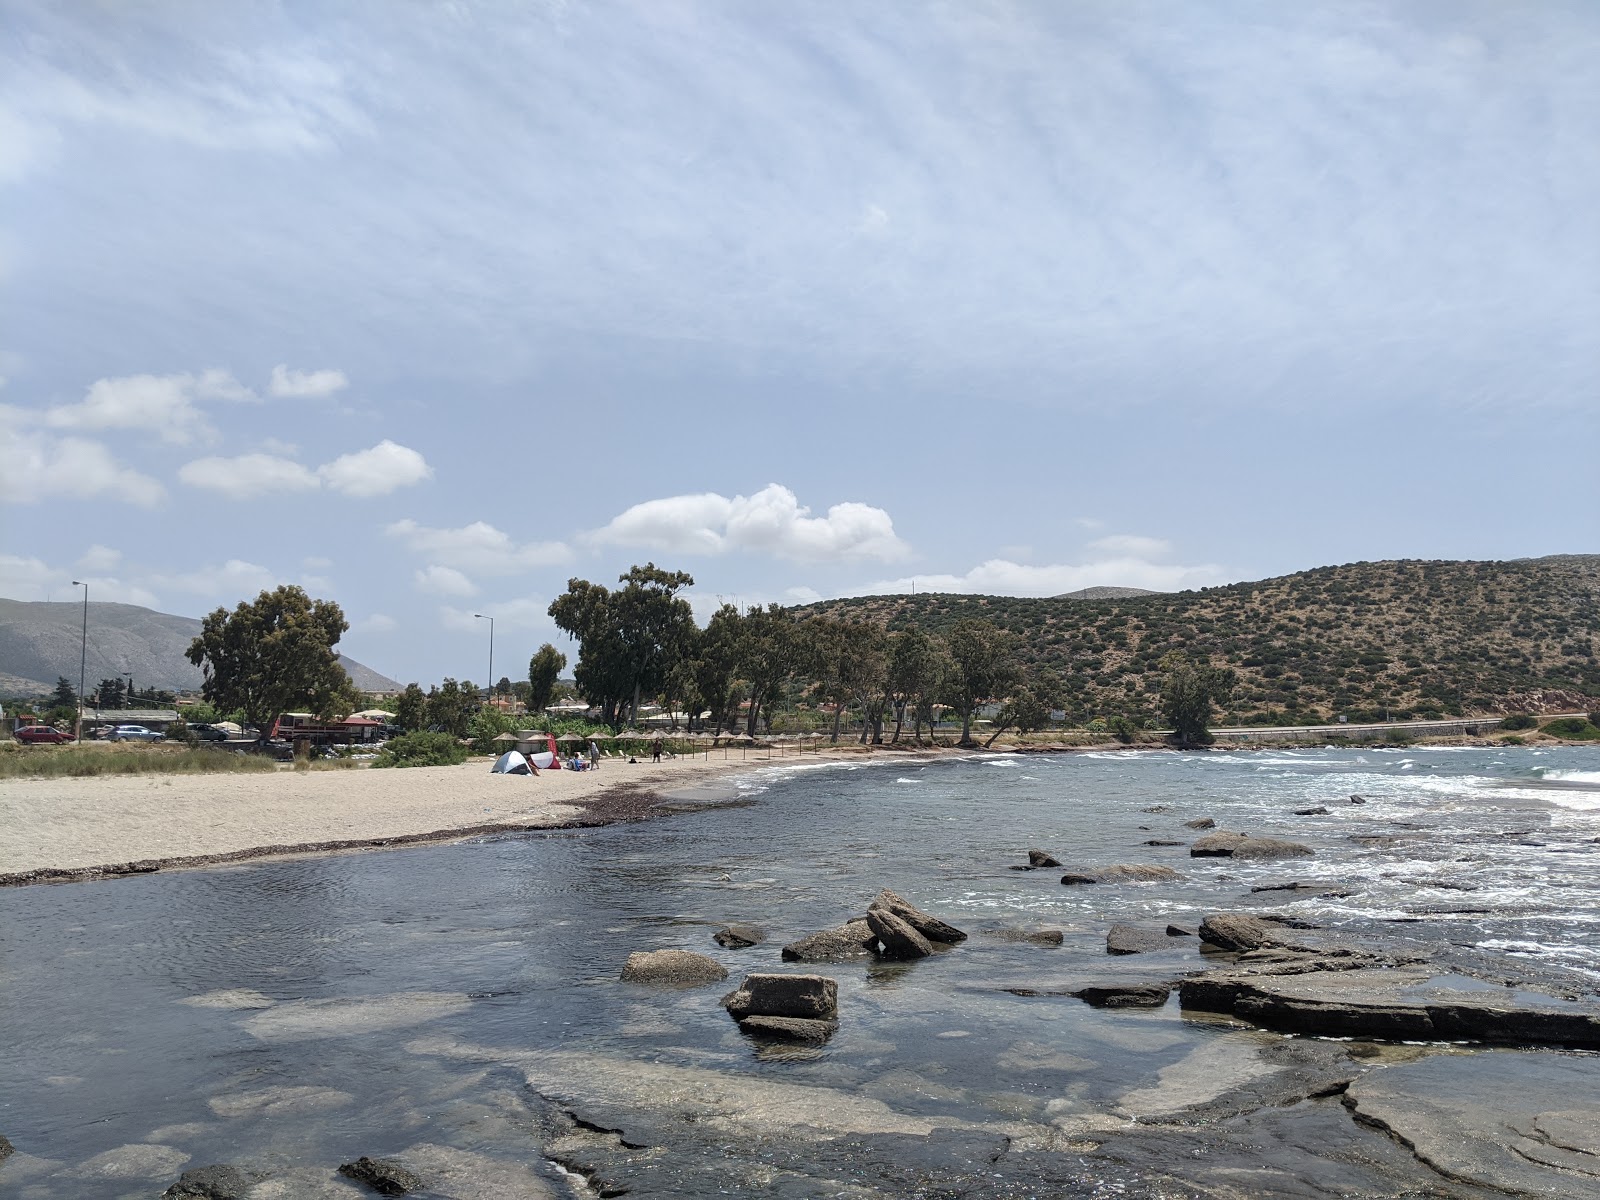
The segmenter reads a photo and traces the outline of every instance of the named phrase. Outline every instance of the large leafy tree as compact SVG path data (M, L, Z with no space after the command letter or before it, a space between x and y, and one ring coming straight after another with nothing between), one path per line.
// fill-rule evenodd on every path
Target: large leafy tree
M101 709L121 709L124 705L124 687L123 680L119 677L103 679L99 682L96 690L97 698L97 706Z
M1207 745L1213 740L1209 730L1213 706L1226 700L1236 683L1234 670L1214 667L1206 659L1192 660L1181 651L1173 651L1164 656L1160 664L1166 673L1162 687L1162 706L1163 714L1179 746Z
M555 689L561 671L566 667L567 657L547 642L531 657L528 670L529 688L526 704L530 713L540 713L552 703Z
M912 627L894 635L889 661L887 696L895 715L895 731L890 741L899 742L908 709L912 715L915 739L920 745L920 729L925 720L931 724L934 702L941 690L943 678L949 664L948 653L941 643L919 628Z
M691 644L695 629L690 604L677 593L695 582L688 573L668 571L649 563L632 568L618 580L623 585L614 591L578 578L570 579L567 591L550 605L549 613L557 626L580 642L579 658L574 674L580 694L601 707L607 722L620 727L624 718L636 719L641 698L658 694Z
M407 732L415 732L425 729L427 724L427 695L423 692L418 683L413 682L408 684L397 700L395 707L395 723Z
M206 700L222 711L239 710L264 738L280 713L302 709L321 713L340 703L350 684L333 648L349 625L335 602L311 599L301 588L287 584L272 591L262 591L254 601L241 602L232 612L220 607L204 619L201 632L187 649L186 658L205 672L202 691Z
M60 708L75 709L78 702L77 693L70 681L66 677L60 676L47 703L53 708Z
M476 691L470 681L457 682L454 678L447 677L440 686L431 690L427 698L426 713L428 727L433 730L446 733L459 738L467 735L472 714L478 707Z
M981 705L1008 695L1021 681L1021 671L1016 656L1015 642L1011 635L988 622L967 618L957 623L944 637L952 666L944 680L945 697L962 719L962 733L959 745L974 746L970 730L972 714Z
M746 733L754 736L764 711L770 719L772 709L781 697L784 685L795 672L797 664L798 624L793 614L775 602L764 608L752 606L742 619L737 654L737 669L745 684L748 700L746 715Z

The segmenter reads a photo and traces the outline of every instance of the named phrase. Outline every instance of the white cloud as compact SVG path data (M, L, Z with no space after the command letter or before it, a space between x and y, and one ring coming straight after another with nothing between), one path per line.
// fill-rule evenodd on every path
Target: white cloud
M478 588L465 574L451 567L434 564L414 572L414 582L418 590L438 595L466 597L477 593Z
M89 547L76 563L79 568L92 572L103 572L114 570L122 559L122 552L97 543Z
M1022 596L1054 596L1092 586L1138 587L1156 591L1173 591L1225 583L1230 576L1228 570L1216 564L1184 565L1153 563L1137 557L1112 557L1082 564L1024 565L1002 558L990 559L962 575L930 574L876 582L847 594L899 594L913 591Z
M318 473L330 488L350 496L363 498L384 495L399 488L418 483L432 476L433 471L420 453L386 439L369 449L343 455L318 469Z
M324 369L312 371L292 370L282 363L272 369L268 391L274 397L323 398L334 394L348 386L348 379L341 369Z
M163 500L166 492L158 481L121 464L101 443L83 438L19 431L15 420L21 410L0 405L0 500L16 503L34 502L55 496L82 498L107 496L143 507L153 507Z
M1171 542L1161 539L1136 535L1111 535L1089 542L1090 548L1104 551L1110 554L1118 554L1132 557L1145 558L1169 554L1174 548Z
M587 537L594 542L675 552L712 554L735 550L753 551L801 561L876 559L890 561L906 557L910 548L895 535L890 515L882 509L851 501L830 507L825 517L812 517L789 488L771 483L752 496L726 497L712 493L658 499L636 504Z
M183 573L153 576L151 581L165 588L210 597L220 597L238 600L251 599L259 591L276 586L281 580L277 574L265 567L239 559L231 559L219 565L208 565Z
M314 471L290 459L271 454L253 453L235 457L208 457L186 463L178 470L179 480L191 486L215 491L237 500L271 493L316 490L324 486L359 499L381 495L431 477L432 471L420 454L386 439L373 447L341 456Z
M459 528L433 528L422 526L410 519L404 519L386 526L386 534L404 542L411 551L445 565L489 575L508 574L566 562L571 558L571 550L562 542L539 542L517 543L506 533L481 520Z
M495 617L495 631L538 629L555 629L548 613L548 602L534 595L501 602L488 603L471 610L444 606L439 609L441 622L445 628L460 632L475 632L487 635L487 622L477 617L476 612Z
M82 402L47 409L44 420L52 427L75 429L141 429L177 446L216 438L216 431L198 405L207 400L243 401L254 397L226 371L211 369L197 375L190 373L156 376L149 374L100 379L90 385Z
M75 578L88 583L90 600L136 604L148 607L156 606L156 598L148 590L117 578L50 566L38 558L7 555L0 555L0 594L13 599L29 601L81 599L83 593L71 584Z
M380 635L392 632L399 628L399 622L394 618L381 612L350 622L350 634Z
M308 556L302 560L302 566L310 570L326 569L334 565L333 560L324 556Z
M318 477L301 464L268 454L254 453L231 458L207 457L184 464L178 471L178 478L187 485L219 492L233 499L244 499L275 492L316 490L321 486Z

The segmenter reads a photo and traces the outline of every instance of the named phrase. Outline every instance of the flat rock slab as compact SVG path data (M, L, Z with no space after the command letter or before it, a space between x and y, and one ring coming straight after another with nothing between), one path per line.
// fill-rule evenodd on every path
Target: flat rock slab
M883 957L904 960L923 958L933 954L932 943L909 923L894 912L887 910L871 909L867 915L867 923L883 947Z
M1007 942L1031 944L1056 947L1064 944L1064 932L1059 929L1032 929L1000 928L982 931L984 936Z
M1553 1045L1600 1050L1600 1005L1509 988L1466 977L1443 975L1419 968L1364 969L1313 970L1297 974L1259 974L1248 972L1214 972L1184 980L1179 989L1184 1008L1231 1014L1267 1028L1314 1035L1426 1040L1466 1040L1505 1045Z
M1263 919L1246 914L1228 913L1208 915L1198 928L1198 936L1206 943L1228 951L1250 951L1271 944L1275 939L1273 928Z
M814 1019L758 1015L752 1015L739 1020L740 1030L749 1034L791 1041L818 1043L826 1041L838 1029L838 1021L830 1019Z
M739 1020L752 1016L770 1016L809 1019L834 1019L837 1015L837 985L834 980L816 975L752 974L745 977L738 990L723 998L723 1005L732 1016Z
M741 923L733 923L717 931L713 936L718 945L730 949L746 948L760 944L765 941L766 934L764 930L757 926Z
M1592 1060L1548 1053L1492 1053L1442 1055L1372 1073L1352 1083L1343 1099L1358 1121L1385 1131L1412 1149L1419 1159L1449 1178L1516 1195L1569 1198L1600 1196L1600 1075Z
M620 977L621 981L675 987L694 987L722 981L728 977L728 970L711 958L692 952L673 949L664 949L659 951L630 953L622 969Z
M954 944L966 940L966 933L918 908L888 889L882 889L869 906L868 919L870 923L872 912L888 912L912 927L920 936L931 942Z
M1172 990L1167 984L1108 983L1091 985L1078 990L1076 996L1092 1006L1105 1008L1160 1007L1166 1003Z
M1063 885L1083 885L1125 882L1161 882L1182 880L1184 876L1169 867L1146 864L1117 864L1109 866L1088 868L1068 872L1060 878Z
M1106 936L1106 950L1109 955L1128 955L1172 949L1172 944L1164 930L1150 929L1122 924L1112 925Z
M783 947L780 955L784 961L815 962L838 962L871 957L878 938L865 920L857 919L833 929L820 931Z
M1239 859L1268 860L1312 856L1315 852L1311 847L1280 839L1233 832L1219 832L1200 838L1190 846L1191 857L1229 857Z

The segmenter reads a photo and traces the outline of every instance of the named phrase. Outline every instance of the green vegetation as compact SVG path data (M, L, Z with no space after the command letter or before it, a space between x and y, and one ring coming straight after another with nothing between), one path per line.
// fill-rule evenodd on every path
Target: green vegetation
M264 737L281 713L305 709L327 717L347 715L360 700L333 649L348 625L337 603L310 599L300 587L282 585L273 592L262 591L254 602L241 602L232 613L220 607L204 619L201 632L187 650L187 659L204 670L203 696L215 707L241 710Z
M155 744L148 745L100 744L24 747L12 742L0 745L0 778L42 777L46 778L170 774L268 772L277 769L271 759L262 756L236 753L213 748Z
M1499 728L1505 731L1520 731L1533 729L1537 723L1534 717L1526 713L1519 713L1508 716L1501 721Z
M530 712L540 713L552 703L555 689L560 673L567 665L566 656L558 651L553 645L546 643L529 660L529 689L525 701Z
M1566 740L1600 740L1600 728L1587 719L1578 717L1570 717L1549 722L1541 727L1540 732Z
M452 734L420 731L402 735L387 742L371 766L382 768L456 765L466 761L469 752Z
M1173 650L1163 657L1160 664L1166 672L1161 688L1163 717L1180 746L1208 745L1214 740L1209 731L1214 705L1225 702L1236 681L1234 671L1212 667L1206 660L1193 661L1181 651Z

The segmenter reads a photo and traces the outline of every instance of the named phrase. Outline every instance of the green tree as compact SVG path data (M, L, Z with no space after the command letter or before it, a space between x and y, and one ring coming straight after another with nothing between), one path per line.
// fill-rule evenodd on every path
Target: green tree
M416 682L408 684L396 700L395 707L395 724L399 725L404 732L415 732L425 729L427 722L427 696Z
M431 690L427 698L426 711L427 726L431 730L447 733L454 737L461 738L467 735L471 715L477 707L475 691L469 682L458 683L454 678L447 677L440 686Z
M753 605L740 621L737 655L737 670L744 683L748 702L745 721L747 735L754 736L764 711L770 723L771 712L782 695L784 686L795 672L798 660L796 619L790 611L773 602L764 609Z
M970 732L972 714L982 705L1005 696L1020 682L1021 673L1012 636L988 622L969 618L959 622L944 636L952 667L945 680L944 691L947 701L962 718L962 734L958 745L970 747L975 745Z
M204 619L201 632L186 651L186 658L205 672L202 692L206 700L222 710L240 710L264 740L280 713L297 710L322 711L349 686L349 679L333 649L349 626L337 603L312 599L298 586L284 585L273 591L262 591L254 602L241 602L232 612L220 607Z
M1165 673L1162 689L1162 713L1179 746L1207 745L1213 740L1209 728L1214 704L1225 702L1234 685L1236 677L1233 670L1212 667L1207 659L1191 660L1183 651L1172 651L1163 657L1160 664Z
M542 713L552 702L555 687L561 671L566 668L567 657L547 642L531 657L528 670L529 680L529 691L526 701L529 712Z
M124 688L122 678L114 678L102 679L97 686L96 693L96 703L98 708L115 710L124 707Z
M1001 706L994 720L991 736L984 744L987 749L1007 729L1016 728L1019 733L1033 732L1048 727L1052 704L1039 692L1030 687L1023 687L1016 690Z
M934 702L941 688L944 673L948 665L948 656L942 645L918 627L912 627L894 635L889 660L887 695L895 714L895 730L890 742L899 742L908 710L912 715L915 739L920 745L920 729L925 720L931 724Z
M77 693L68 679L64 677L59 677L56 685L47 702L50 708L64 708L76 711L78 700Z

